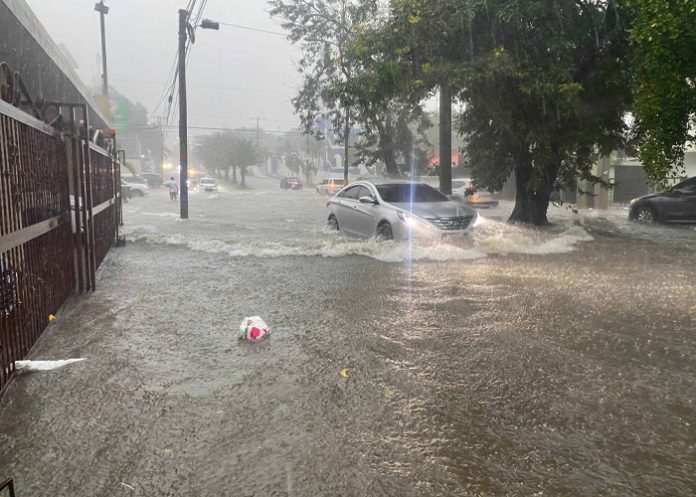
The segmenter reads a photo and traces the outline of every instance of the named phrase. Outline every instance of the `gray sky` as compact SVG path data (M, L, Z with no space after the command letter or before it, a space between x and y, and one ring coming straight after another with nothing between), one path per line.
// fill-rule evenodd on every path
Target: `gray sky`
M220 25L220 31L199 30L187 65L189 126L222 127L256 126L256 117L261 117L261 127L270 130L285 130L299 124L292 111L290 99L294 96L300 80L295 64L300 52L283 37ZM109 84L133 101L141 102L152 114L163 94L177 48L178 9L186 7L187 0L105 0L110 9L106 22ZM26 0L57 44L64 43L79 66L77 71L87 85L99 84L100 56L99 14L94 9L95 0ZM265 0L208 0L203 17L218 21L274 31L282 31L277 22L269 17ZM192 130L192 135L204 132Z

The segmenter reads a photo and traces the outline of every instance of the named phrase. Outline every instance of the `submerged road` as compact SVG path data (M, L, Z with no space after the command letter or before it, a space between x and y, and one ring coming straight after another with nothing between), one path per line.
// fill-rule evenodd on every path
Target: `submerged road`
M551 208L552 230L533 231L501 223L510 204L483 214L487 219L474 236L460 241L419 244L362 242L324 231L325 200L311 191L281 192L275 180L250 177L250 191L191 194L190 221L177 221L177 208L162 191L126 204L124 229L134 242L112 251L104 264L96 293L71 300L40 341L30 359L87 359L54 371L19 375L0 403L0 477L14 477L18 496L327 496L686 496L696 494L696 236L693 227L636 226L625 221L623 212L574 214L566 209ZM259 314L275 331L271 339L256 346L236 341L242 317Z

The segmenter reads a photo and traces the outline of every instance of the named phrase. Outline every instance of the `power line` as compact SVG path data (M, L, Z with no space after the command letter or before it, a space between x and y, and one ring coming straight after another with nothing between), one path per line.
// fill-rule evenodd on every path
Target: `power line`
M245 26L229 23L221 22L217 22L221 25L232 27L240 29L258 32L286 37L289 34L280 32L273 31L257 28Z

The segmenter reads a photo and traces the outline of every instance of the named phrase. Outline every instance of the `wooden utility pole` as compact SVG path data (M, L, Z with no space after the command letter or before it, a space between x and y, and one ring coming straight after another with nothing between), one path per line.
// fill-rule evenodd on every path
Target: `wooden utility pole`
M452 164L451 160L452 152L452 140L451 135L452 131L452 119L451 115L452 105L452 101L449 89L445 83L440 86L439 133L439 163L440 169L439 178L440 192L449 196L452 192Z
M181 219L188 219L188 167L187 144L187 106L185 65L186 61L186 49L188 18L189 14L187 10L181 9L179 12L179 38L178 61L179 89L179 131L180 165L180 215Z

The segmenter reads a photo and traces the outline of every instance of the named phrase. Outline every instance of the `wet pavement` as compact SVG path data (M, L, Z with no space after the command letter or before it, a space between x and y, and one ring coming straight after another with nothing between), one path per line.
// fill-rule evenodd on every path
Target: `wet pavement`
M415 244L362 242L324 231L325 199L310 191L281 192L275 181L252 177L250 191L191 194L190 221L177 221L177 207L160 191L125 207L127 247L112 250L102 270L97 293L72 300L38 343L31 359L87 358L59 370L19 375L0 404L0 477L14 477L19 496L686 496L696 494L696 236L693 227L637 226L625 220L625 211L574 213L566 208L551 208L552 229L529 230L501 223L511 204L483 212L486 222L468 239ZM239 321L257 313L273 327L273 338L258 345L237 342Z

